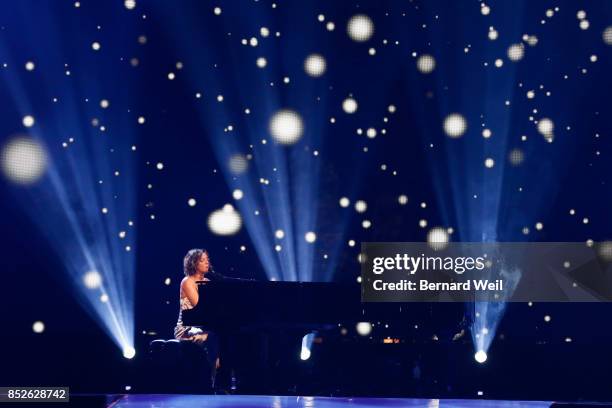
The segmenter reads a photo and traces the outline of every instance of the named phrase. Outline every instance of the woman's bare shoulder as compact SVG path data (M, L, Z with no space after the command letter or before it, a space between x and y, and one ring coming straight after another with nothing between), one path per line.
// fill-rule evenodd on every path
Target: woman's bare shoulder
M181 288L188 286L196 285L195 284L195 282L191 279L188 277L184 277L181 282L180 284Z

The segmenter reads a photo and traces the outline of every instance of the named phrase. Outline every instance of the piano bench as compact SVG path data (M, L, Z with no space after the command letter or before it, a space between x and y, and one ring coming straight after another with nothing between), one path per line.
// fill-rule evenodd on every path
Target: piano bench
M149 384L153 392L175 392L208 393L212 392L211 368L204 350L201 346L189 341L182 341L175 339L155 339L149 343L148 358L149 368L148 372Z

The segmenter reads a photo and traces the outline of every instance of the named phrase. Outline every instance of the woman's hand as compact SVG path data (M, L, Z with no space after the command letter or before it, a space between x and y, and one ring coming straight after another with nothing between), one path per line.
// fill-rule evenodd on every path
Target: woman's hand
M197 334L193 336L191 336L191 340L197 344L201 344L206 341L208 337L208 333L200 333L202 334Z

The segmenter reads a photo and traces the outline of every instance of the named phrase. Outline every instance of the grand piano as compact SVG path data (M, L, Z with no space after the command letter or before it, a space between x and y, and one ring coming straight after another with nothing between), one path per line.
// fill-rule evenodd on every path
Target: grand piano
M349 364L355 354L349 351L358 348L357 355L365 356L362 348L379 347L388 336L414 342L417 335L429 342L433 333L438 338L452 338L463 317L463 305L435 305L436 309L442 312L433 317L433 305L422 303L361 303L361 286L355 283L349 285L336 283L255 281L226 278L199 283L199 301L195 308L183 312L184 325L198 326L217 334L220 339L222 376L228 388L233 388L238 377L239 389L244 392L293 392L292 385L298 382L294 377L305 370L322 370L328 373L330 363ZM313 357L307 362L299 361L303 335L316 332L317 349L313 350ZM355 324L362 321L371 322L375 326L371 336L358 336L355 330ZM340 353L346 353L344 360L340 357Z

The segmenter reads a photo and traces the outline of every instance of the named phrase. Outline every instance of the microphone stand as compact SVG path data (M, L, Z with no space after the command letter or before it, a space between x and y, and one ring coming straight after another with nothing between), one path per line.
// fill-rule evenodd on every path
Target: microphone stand
M197 284L205 284L209 282L222 281L228 281L235 282L235 281L246 282L244 281L253 282L257 280L251 278L247 279L248 278L243 278L229 277L222 274L216 272L211 267L211 270L206 274L209 279L209 281L196 281Z

